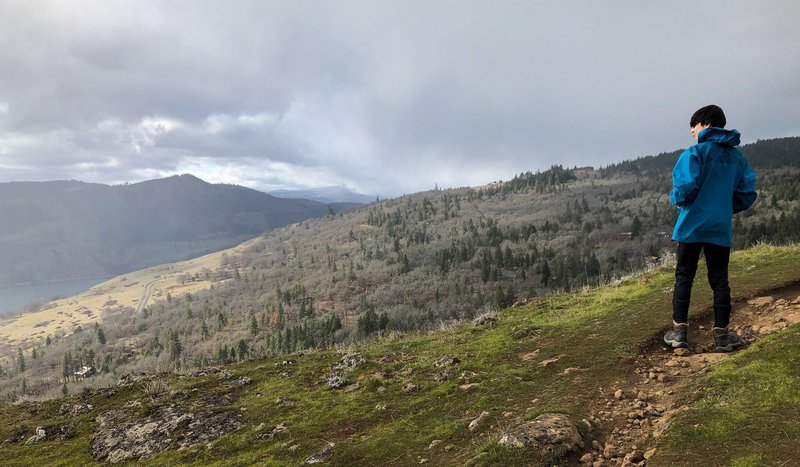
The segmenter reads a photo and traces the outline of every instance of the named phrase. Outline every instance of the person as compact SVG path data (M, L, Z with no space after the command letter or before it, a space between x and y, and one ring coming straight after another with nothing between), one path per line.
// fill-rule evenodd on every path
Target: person
M741 338L734 331L729 331L731 304L728 270L730 252L732 245L732 215L750 208L756 199L756 176L746 159L736 147L740 142L740 133L734 129L725 129L726 118L722 109L714 104L698 109L690 118L690 130L697 142L680 155L673 169L673 187L670 194L670 202L679 208L679 213L671 239L678 242L673 299L673 329L664 334L664 342L674 348L687 348L688 312L693 284L701 250L705 255L709 284L713 292L714 325L712 330L716 352L729 352L743 345Z

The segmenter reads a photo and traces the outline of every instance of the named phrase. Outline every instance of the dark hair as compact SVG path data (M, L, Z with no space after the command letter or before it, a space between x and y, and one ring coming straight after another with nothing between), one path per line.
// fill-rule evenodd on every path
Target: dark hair
M690 128L692 128L698 124L705 125L710 125L711 127L724 128L726 124L726 118L722 109L716 105L708 105L697 110L692 116L690 120Z

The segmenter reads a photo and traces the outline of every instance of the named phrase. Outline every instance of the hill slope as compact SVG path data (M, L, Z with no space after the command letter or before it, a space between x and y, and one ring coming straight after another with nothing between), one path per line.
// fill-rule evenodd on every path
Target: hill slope
M91 384L111 381L121 373L169 368L183 369L262 356L352 343L380 333L425 331L470 318L488 310L550 293L596 286L670 258L672 247L669 234L677 210L668 204L669 174L638 175L630 170L613 171L556 167L543 173L523 173L511 181L475 188L430 191L370 204L348 212L279 228L199 264L168 265L140 274L125 275L92 290L84 303L79 296L47 305L49 309L0 322L0 365L10 366L20 349L28 360L27 370L0 379L0 398L12 399L20 395L21 379L28 378L26 395L43 398L57 394L61 386L57 381L67 353L70 366L95 365L100 373ZM779 168L755 166L759 177L759 199L754 208L735 217L736 248L763 240L779 243L800 239L800 151L784 151ZM107 342L100 343L91 332L81 332L88 326L102 325ZM769 141L745 146L748 151L778 143ZM141 306L149 283L154 290L146 307ZM797 138L782 142L799 149ZM84 383L68 383L75 392Z
M211 185L189 174L128 185L110 186L72 181L0 183L0 281L0 285L95 277L110 277L152 265L175 261L231 247L268 230L329 213L329 205L306 200L279 199L254 190L232 185Z
M209 369L180 376L127 377L114 389L88 390L63 400L0 406L2 454L8 465L58 464L71 465L136 459L145 454L153 465L296 465L313 456L327 457L329 465L462 465L541 465L558 459L496 444L506 430L544 413L559 412L576 421L585 447L561 460L577 465L579 457L620 458L635 447L651 456L647 465L696 464L696 460L724 465L780 464L791 460L800 438L800 413L785 410L787 400L796 404L797 381L786 373L796 369L800 336L795 325L776 333L750 324L745 317L777 318L780 313L800 314L799 304L749 299L775 289L790 297L800 293L799 247L758 247L732 255L731 281L736 307L733 324L751 340L774 333L715 367L692 372L691 359L720 360L714 354L675 358L653 343L669 322L672 274L669 267L636 276L620 284L586 292L552 296L500 311L495 322L479 325L465 324L443 332L387 337L350 350L349 355L329 350L249 361L223 369ZM698 286L690 315L697 321L710 314L710 293ZM781 439L766 445L763 441L775 419L781 419ZM756 387L778 388L765 400L754 401L751 392ZM643 370L641 363L679 362ZM699 352L704 342L698 333L694 349ZM29 440L42 425L42 440ZM707 389L691 396L694 383ZM724 426L729 417L737 419L735 427ZM689 410L673 410L675 401ZM600 451L592 450L592 440L600 443ZM746 372L757 374L755 382Z

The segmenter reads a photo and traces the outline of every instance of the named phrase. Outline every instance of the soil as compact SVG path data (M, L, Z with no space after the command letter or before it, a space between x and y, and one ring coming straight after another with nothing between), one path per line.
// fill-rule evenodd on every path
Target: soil
M656 335L634 358L626 362L630 369L628 380L625 384L602 390L592 411L591 422L607 435L604 440L596 440L581 457L581 465L608 466L643 466L657 450L656 445L676 414L688 409L689 397L689 385L701 375L707 373L717 364L729 358L734 353L714 353L712 332L713 313L709 310L701 316L690 320L688 337L689 351L674 350L662 343L662 334ZM800 321L800 283L794 283L761 295L733 303L730 329L737 332L745 344L742 349L766 335L778 332Z

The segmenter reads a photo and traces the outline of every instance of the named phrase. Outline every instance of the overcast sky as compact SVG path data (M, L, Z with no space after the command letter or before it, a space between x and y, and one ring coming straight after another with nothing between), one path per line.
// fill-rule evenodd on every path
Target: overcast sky
M690 146L689 117L696 108L713 102L726 109L729 125L742 131L743 142L800 134L800 1L713 1L665 2L625 1L281 1L15 1L0 2L0 181L71 179L105 183L134 182L187 172L212 182L234 183L262 190L340 185L365 194L391 196L439 187L475 186L556 165L598 165Z

